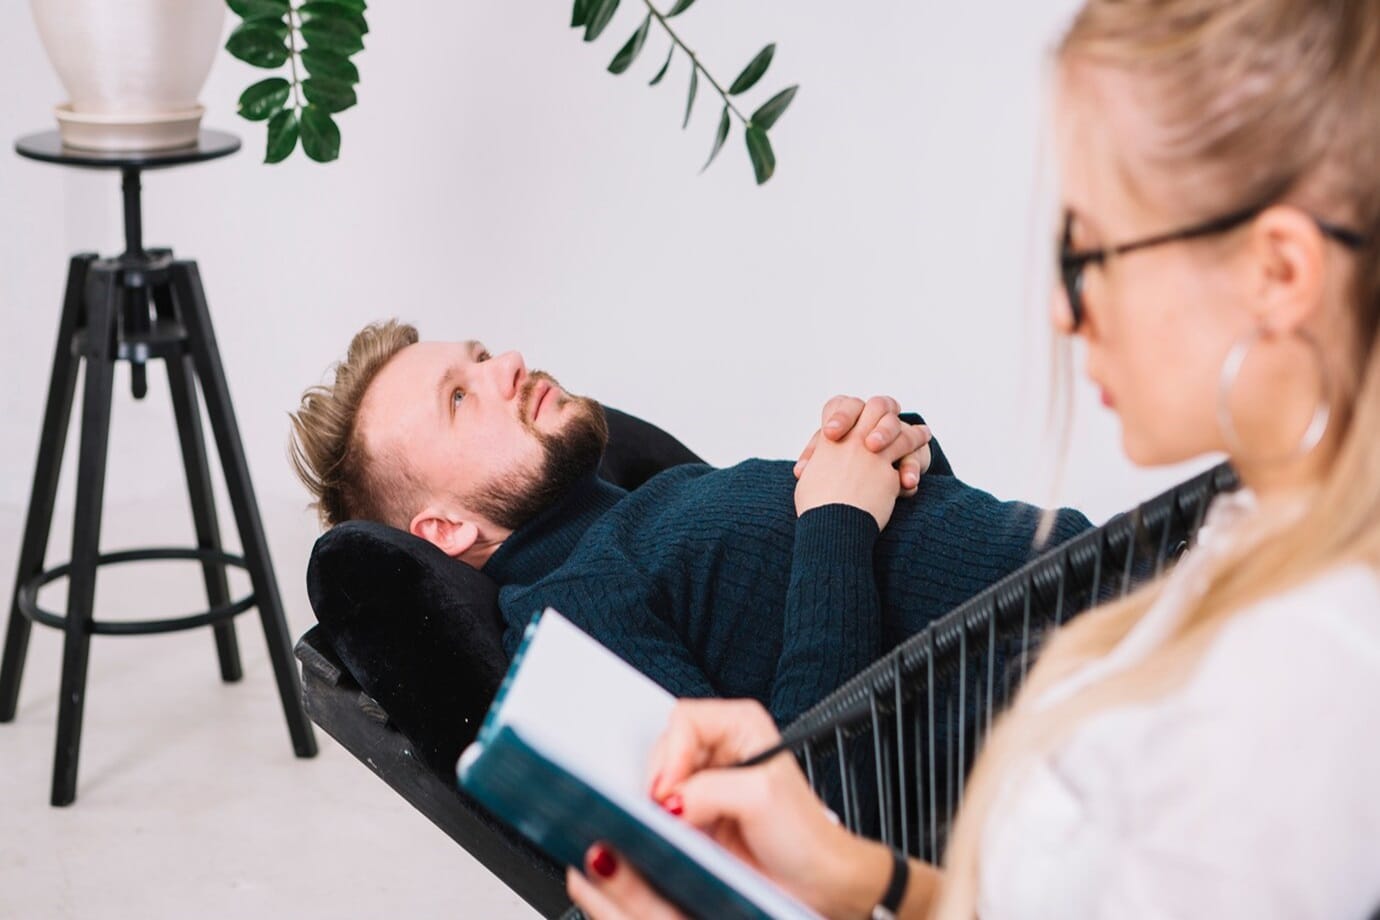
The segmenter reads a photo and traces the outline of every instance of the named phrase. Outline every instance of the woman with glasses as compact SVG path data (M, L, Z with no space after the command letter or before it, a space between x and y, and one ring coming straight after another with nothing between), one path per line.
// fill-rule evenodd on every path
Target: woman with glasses
M710 833L827 917L1062 918L1365 918L1380 905L1380 0L1086 0L1059 48L1057 123L1064 211L1053 325L1086 345L1086 373L1121 420L1124 451L1138 464L1168 464L1215 452L1228 453L1245 487L1213 504L1194 550L1166 577L1128 598L1085 614L1056 634L977 760L942 868L924 865L847 834L828 820L790 756L753 768L723 769L778 737L768 718L748 703L683 703L653 757L651 794L669 810ZM598 846L568 881L571 894L597 920L678 916L617 856Z

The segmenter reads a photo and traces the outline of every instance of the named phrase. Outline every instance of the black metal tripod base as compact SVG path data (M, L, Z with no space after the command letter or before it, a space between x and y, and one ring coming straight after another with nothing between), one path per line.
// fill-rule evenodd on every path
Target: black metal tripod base
M258 608L294 750L299 757L313 757L318 749L304 709L282 604L198 270L194 262L173 260L170 250L156 250L104 260L84 253L71 260L38 454L0 670L0 722L14 719L32 621L64 629L65 638L51 804L66 805L74 802L90 638L92 634L139 634L212 625L223 681L238 681L242 672L232 617L254 605ZM102 511L115 362L131 361L135 397L144 397L144 363L154 358L166 363L198 545L196 549L136 550L102 556L97 545ZM201 564L210 609L203 613L169 620L120 624L93 619L96 571L100 564L150 559L190 559ZM44 561L80 362L85 366L75 517L70 562L44 572ZM222 550L197 396L198 382L204 396L243 549L243 559ZM38 586L65 575L70 581L65 615L43 610L35 603ZM244 566L249 572L253 594L232 603L226 577L226 565Z

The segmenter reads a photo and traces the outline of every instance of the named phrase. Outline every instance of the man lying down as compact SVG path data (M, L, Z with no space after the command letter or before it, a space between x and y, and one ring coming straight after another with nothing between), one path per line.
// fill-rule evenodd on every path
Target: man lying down
M1030 559L1040 511L969 487L938 465L914 487L930 456L927 428L904 423L890 400L834 401L847 435L836 441L817 435L797 481L792 461L751 460L723 469L691 464L663 472L629 494L595 476L608 434L600 403L566 393L550 375L527 368L518 352L492 356L477 342L419 342L415 328L395 321L368 326L355 336L331 383L307 390L293 419L293 459L327 526L351 519L373 520L411 532L497 581L506 650L512 656L533 613L551 606L678 697L754 697L785 725L904 638ZM1059 543L1090 525L1081 513L1059 511L1050 540Z

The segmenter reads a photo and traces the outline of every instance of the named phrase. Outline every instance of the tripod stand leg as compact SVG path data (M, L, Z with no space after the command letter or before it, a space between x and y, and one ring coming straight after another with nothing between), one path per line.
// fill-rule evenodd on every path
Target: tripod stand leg
M97 258L92 254L79 254L71 259L55 350L37 459L11 602L3 658L0 664L0 723L14 719L32 624L18 609L19 589L22 583L42 572L69 424L79 366L72 353L72 337L82 321L82 305L89 265Z
M86 363L76 502L53 781L51 801L56 807L71 804L75 796L94 596L115 362L115 311L117 307L119 270L115 264L96 262L90 269L87 285Z
M218 517L213 496L192 362L188 354L167 357L166 364L198 547L218 551L222 548ZM225 682L238 682L243 675L234 623L229 620L213 626L221 676ZM225 566L220 562L208 561L201 563L209 606L214 607L226 605L230 599ZM158 285L152 292L159 319L176 319L170 288Z
M197 267L192 261L174 261L172 268L172 282L175 303L187 330L194 364L203 392L227 484L289 731L297 757L310 757L318 753L314 735L303 706L299 676L292 655L292 645L240 436Z

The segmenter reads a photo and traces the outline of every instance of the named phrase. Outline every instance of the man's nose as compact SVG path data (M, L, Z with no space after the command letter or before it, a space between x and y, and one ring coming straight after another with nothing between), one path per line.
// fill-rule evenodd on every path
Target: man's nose
M490 359L485 364L491 375L500 397L504 400L511 400L519 393L528 371L521 353L513 350Z

